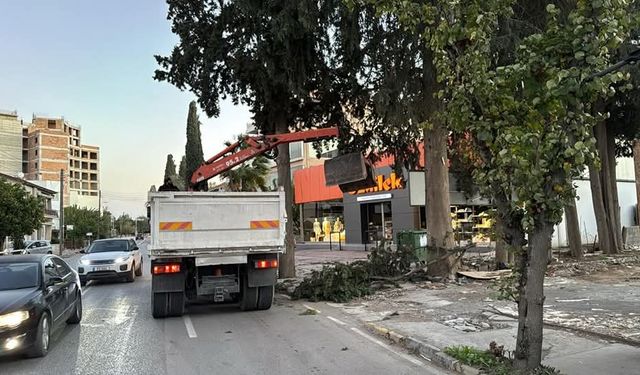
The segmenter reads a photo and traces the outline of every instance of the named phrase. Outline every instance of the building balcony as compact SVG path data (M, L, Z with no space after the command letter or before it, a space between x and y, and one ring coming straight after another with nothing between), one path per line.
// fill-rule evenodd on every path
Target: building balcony
M56 218L58 217L58 213L56 210L48 209L44 209L44 211L45 217L50 218Z

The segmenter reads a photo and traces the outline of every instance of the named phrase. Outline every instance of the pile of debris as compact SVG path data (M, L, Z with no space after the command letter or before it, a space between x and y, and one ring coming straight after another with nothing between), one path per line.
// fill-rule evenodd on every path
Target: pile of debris
M618 268L622 266L640 266L640 251L630 251L615 255L588 254L583 261L569 260L559 260L549 265L547 269L547 276L554 276L563 277L584 276L596 273L607 272L614 268Z
M480 318L468 318L460 317L453 315L449 315L441 318L441 323L447 326L463 332L478 332L493 329L499 327L494 327L490 322L481 320Z

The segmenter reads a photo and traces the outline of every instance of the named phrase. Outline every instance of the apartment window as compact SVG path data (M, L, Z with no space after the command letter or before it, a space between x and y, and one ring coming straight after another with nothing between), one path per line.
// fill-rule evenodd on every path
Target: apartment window
M90 169L93 170L97 170L97 164L95 163L91 163Z
M48 120L48 128L51 129L56 129L56 121L54 120Z
M88 163L86 162L82 162L82 169L88 169Z
M38 164L36 161L34 164L34 168L37 169L38 169Z
M36 148L35 152L35 156L38 156L38 151Z
M34 141L36 145L38 142L38 137L36 137L38 136L34 137Z
M82 153L82 158L86 158L84 159L88 158L88 152L84 151Z
M90 192L90 194L88 195L93 196L98 196L98 192Z
M92 173L90 176L90 180L93 181L97 181L97 174Z
M90 185L86 182L82 182L82 189L87 190L88 190L89 186Z
M88 178L88 173L84 172L82 174L82 178L83 180L87 180Z
M90 155L90 159L94 159L93 160L97 159L97 153L93 152L91 152Z
M98 190L98 184L96 183L91 183L90 186L90 190Z

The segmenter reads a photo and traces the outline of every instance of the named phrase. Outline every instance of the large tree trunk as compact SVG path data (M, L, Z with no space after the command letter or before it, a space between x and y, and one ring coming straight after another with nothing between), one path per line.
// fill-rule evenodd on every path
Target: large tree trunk
M437 248L443 253L454 246L454 239L451 224L448 170L447 141L447 130L436 122L432 128L424 130L425 150L425 164L426 224L430 246ZM457 258L453 255L431 265L428 270L429 275L446 276L453 276L457 267Z
M636 225L640 225L640 140L634 140L633 145L634 170L635 177L636 195L637 200L636 201Z
M507 245L504 240L502 234L499 234L496 239L495 256L496 265L496 269L501 269L508 268L509 260L509 253L507 249Z
M582 245L581 240L580 230L576 204L575 205L575 200L574 198L571 204L565 206L565 220L567 231L567 237L571 255L573 257L580 260L583 259Z
M597 229L597 242L599 250L606 253L608 249L614 247L612 236L610 229L609 218L605 210L602 185L600 180L600 176L595 166L591 165L589 167L589 173L591 189L592 201L594 207L594 211Z
M278 179L278 186L284 190L285 194L285 202L287 221L285 226L286 230L285 241L285 253L280 257L279 278L291 278L295 277L295 252L293 229L293 198L290 163L289 144L278 145L278 155L276 159ZM278 134L289 132L286 120L282 119L276 125L276 130Z
M613 217L615 242L617 243L616 252L618 252L623 248L622 231L620 212L619 197L617 187L617 176L616 167L617 165L615 149L615 135L612 127L606 127L607 151L607 157L608 161L607 165L609 173L608 177L610 193L611 198L610 202L611 206L610 212Z
M519 282L519 298L518 307L519 313L516 351L514 361L516 368L523 370L530 370L540 366L542 358L543 325L544 279L547 263L548 248L553 231L553 226L547 222L538 224L529 234L529 245L525 254L521 257L519 268L522 273Z
M595 129L598 151L601 160L600 179L603 189L604 206L607 214L611 240L613 246L608 249L607 253L612 254L618 253L621 248L621 232L617 194L617 185L615 182L615 149L610 145L614 140L609 140L609 136L613 137L613 135L607 133L606 122L601 122L596 125Z

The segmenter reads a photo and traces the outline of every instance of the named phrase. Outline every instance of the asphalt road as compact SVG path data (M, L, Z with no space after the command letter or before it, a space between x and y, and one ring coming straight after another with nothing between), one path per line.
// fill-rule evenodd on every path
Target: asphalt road
M122 282L90 284L85 288L83 320L79 326L68 326L55 333L48 357L38 359L27 359L17 356L0 358L0 374L238 374L443 374L448 373L415 356L406 353L373 337L347 316L333 314L302 315L306 308L303 302L292 302L281 295L271 310L256 312L241 312L237 307L191 306L184 317L158 320L152 318L150 308L150 276L148 259L145 255L145 273L133 283ZM67 260L74 267L78 256ZM142 243L141 248L146 253L146 244Z

